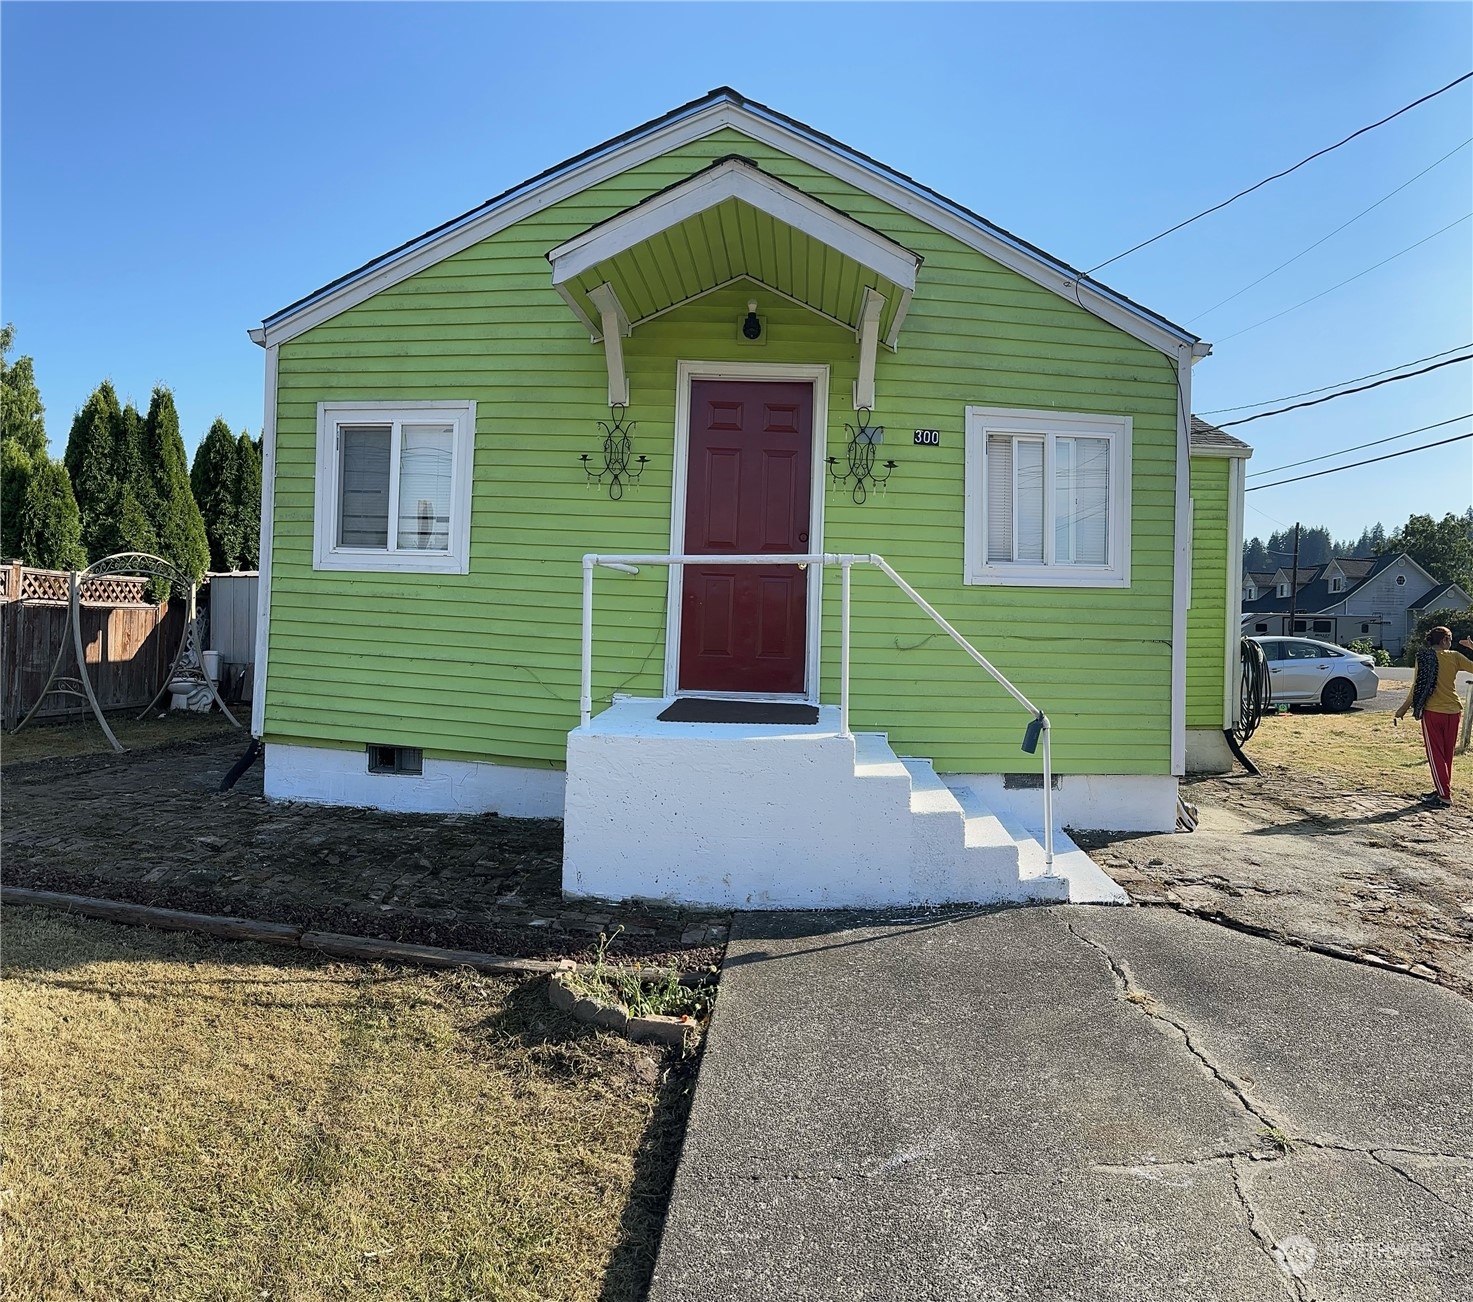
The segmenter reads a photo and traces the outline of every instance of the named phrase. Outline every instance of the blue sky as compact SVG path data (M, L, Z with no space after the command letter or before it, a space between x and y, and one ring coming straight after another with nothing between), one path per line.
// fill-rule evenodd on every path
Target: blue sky
M18 326L18 351L34 356L54 455L61 453L73 413L105 376L142 408L157 382L173 387L191 451L215 417L260 432L263 357L244 332L300 295L560 160L724 83L886 161L1074 265L1088 268L1473 68L1473 8L1459 4L506 5L6 4L0 10L3 236L0 315ZM1473 210L1473 81L1100 274L1107 283L1218 344L1196 370L1194 407L1202 413L1329 385L1473 342L1473 222L1464 221L1377 270L1265 325L1256 324L1410 246ZM1419 512L1463 511L1473 500L1473 440L1248 496L1248 535L1303 519L1345 536ZM1473 412L1473 367L1467 364L1235 430L1258 449L1249 470L1258 472ZM1215 311L1204 312L1435 164L1430 171L1289 267ZM1373 456L1473 428L1465 421L1358 455Z

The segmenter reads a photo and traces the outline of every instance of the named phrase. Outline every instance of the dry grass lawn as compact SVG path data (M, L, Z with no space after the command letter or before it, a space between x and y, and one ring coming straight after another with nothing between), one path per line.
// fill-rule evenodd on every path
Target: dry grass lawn
M300 1300L366 1298L496 1302L638 1298L648 1278L687 1103L688 1071L650 1050L579 1026L550 1009L541 982L314 962L257 947L100 923L41 910L10 908L5 919L4 1035L6 1136L4 1296L11 1299Z
M1341 714L1301 711L1266 716L1244 749L1252 760L1372 788L1394 795L1417 796L1431 788L1420 725L1409 715L1395 726L1392 711L1357 710ZM1408 690L1403 684L1383 689L1382 699L1394 699L1398 705ZM1455 757L1455 771L1471 763L1467 755Z
M249 743L249 705L231 708L244 727L237 731L217 709L207 714L177 711L137 720L137 711L109 712L107 721L121 744L129 750L147 748L238 734L243 752ZM63 722L33 722L17 733L5 733L0 741L0 764L55 757L113 753L99 725L89 711L83 719Z

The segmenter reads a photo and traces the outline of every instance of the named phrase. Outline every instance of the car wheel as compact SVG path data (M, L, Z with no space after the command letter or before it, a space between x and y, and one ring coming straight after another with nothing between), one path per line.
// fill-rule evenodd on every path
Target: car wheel
M1354 684L1345 679L1335 679L1326 685L1321 696L1322 708L1329 712L1345 712L1353 707L1357 699L1357 693Z

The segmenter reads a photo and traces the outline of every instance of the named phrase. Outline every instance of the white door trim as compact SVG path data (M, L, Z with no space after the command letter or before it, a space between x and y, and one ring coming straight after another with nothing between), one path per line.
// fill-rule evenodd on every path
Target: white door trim
M813 389L813 441L808 552L818 553L823 551L823 513L830 367L826 364L791 364L695 361L680 360L677 369L670 549L675 556L683 550L687 491L691 386L694 380L730 380L752 382L809 382ZM800 699L816 704L819 700L820 682L822 588L823 570L810 571L805 652L805 688ZM684 567L673 565L669 567L667 606L667 637L663 694L678 695L681 599Z

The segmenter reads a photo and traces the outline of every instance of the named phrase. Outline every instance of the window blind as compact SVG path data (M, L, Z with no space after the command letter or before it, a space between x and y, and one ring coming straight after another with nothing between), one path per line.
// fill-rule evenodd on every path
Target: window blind
M338 545L346 547L387 548L388 536L392 427L388 425L345 425L340 427L341 449L341 503Z

